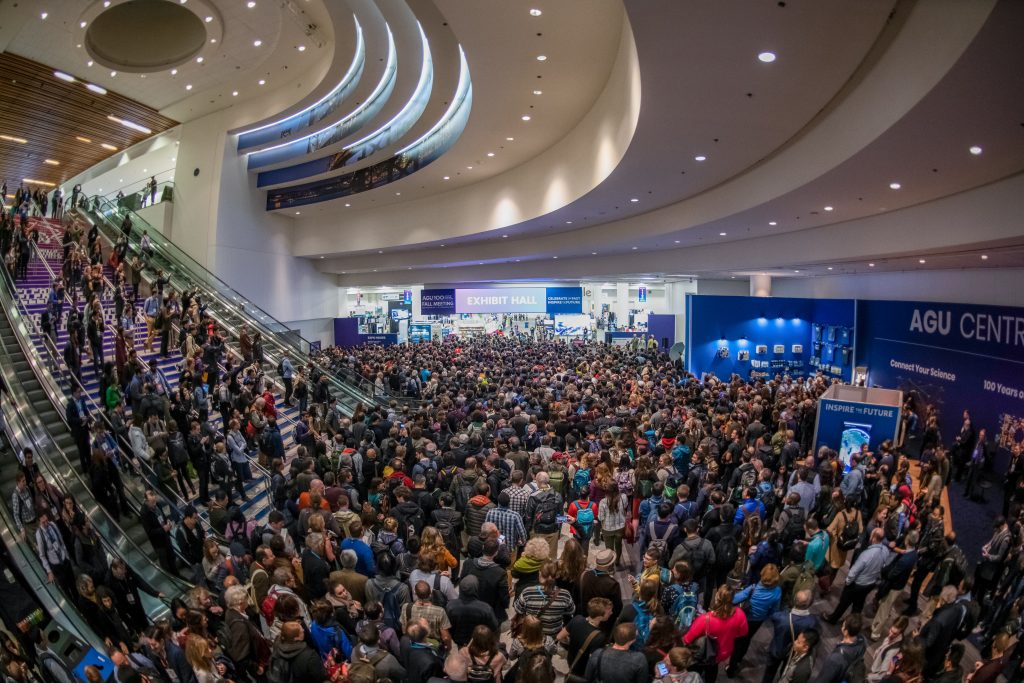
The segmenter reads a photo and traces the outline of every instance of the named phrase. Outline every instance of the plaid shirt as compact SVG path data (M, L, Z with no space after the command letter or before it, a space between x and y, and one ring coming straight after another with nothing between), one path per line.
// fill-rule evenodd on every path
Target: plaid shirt
M521 487L512 485L502 491L508 494L510 499L509 509L517 513L521 517L525 516L531 491L528 487L524 486Z
M500 534L505 536L505 544L510 548L518 548L525 544L527 536L521 515L508 508L495 507L488 511L484 521L494 523L498 528Z

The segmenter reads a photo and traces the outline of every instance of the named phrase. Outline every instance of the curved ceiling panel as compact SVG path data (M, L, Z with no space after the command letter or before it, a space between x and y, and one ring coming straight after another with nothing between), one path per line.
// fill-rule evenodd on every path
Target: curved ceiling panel
M275 210L307 205L339 198L380 187L412 174L435 161L451 147L465 127L472 105L472 84L468 64L464 54L460 49L460 71L459 84L451 105L443 117L423 136L391 158L374 165L339 177L268 193L267 210Z
M363 31L357 17L353 16L356 29L356 44L353 59L348 69L336 87L319 100L296 113L283 119L241 132L238 141L238 150L241 151L276 140L288 138L299 133L303 129L319 123L338 110L355 88L363 72L365 64L366 54Z

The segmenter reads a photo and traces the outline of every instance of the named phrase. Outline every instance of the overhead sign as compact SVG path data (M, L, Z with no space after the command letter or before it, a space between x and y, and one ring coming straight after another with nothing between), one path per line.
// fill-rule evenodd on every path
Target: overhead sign
M643 303L647 301L647 288L644 286L640 286L638 289L638 302Z
M582 314L582 289L578 287L545 288L541 287L515 287L511 288L470 289L426 289L421 291L421 314L426 315L448 315L456 313L527 313Z
M380 295L380 301L399 301L403 300L403 295L399 293L385 293Z

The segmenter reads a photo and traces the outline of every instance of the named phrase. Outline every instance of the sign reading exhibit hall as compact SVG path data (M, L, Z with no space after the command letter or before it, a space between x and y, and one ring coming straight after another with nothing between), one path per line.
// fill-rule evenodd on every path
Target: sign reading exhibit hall
M421 293L421 314L434 315L507 313L582 314L582 287L515 287L511 288L466 289L424 289Z

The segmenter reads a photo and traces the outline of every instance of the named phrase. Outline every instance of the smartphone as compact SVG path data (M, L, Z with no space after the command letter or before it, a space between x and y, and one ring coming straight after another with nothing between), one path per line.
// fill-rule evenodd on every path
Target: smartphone
M668 676L669 672L667 665L663 662L659 662L656 664L655 671L656 677L660 678L664 678Z

